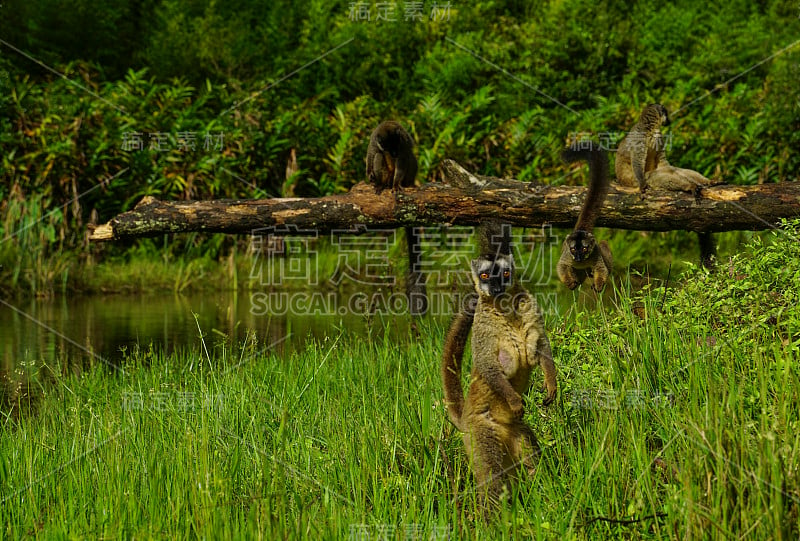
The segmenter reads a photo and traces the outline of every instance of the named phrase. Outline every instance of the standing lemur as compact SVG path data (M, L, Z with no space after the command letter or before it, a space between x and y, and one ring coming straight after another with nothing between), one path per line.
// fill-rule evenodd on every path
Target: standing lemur
M380 193L384 188L391 187L393 192L399 191L401 187L409 187L414 186L418 165L413 151L414 141L407 131L396 121L384 121L371 133L366 159L366 169L369 182L375 185L375 193ZM409 264L409 272L406 283L406 290L410 314L419 315L427 312L427 296L424 276L421 270L421 253L418 236L412 226L405 227Z
M523 397L529 388L531 371L538 365L543 369L546 389L545 405L554 401L557 388L555 367L541 312L534 299L518 282L510 249L510 225L491 222L482 227L480 233L481 252L479 257L471 261L471 272L476 294L475 301L453 320L444 344L442 363L442 379L449 417L455 426L463 432L466 451L472 462L482 499L497 503L505 490L509 491L521 464L531 471L539 454L538 442L530 427L523 420L524 409ZM465 401L461 384L461 360L471 326L473 360L470 385Z
M661 126L669 126L669 118L666 108L660 104L649 104L643 111L637 123L619 145L615 165L616 181L623 186L638 187L643 196L647 188L671 191L683 191L691 193L698 197L703 188L711 186L714 182L695 171L671 166L665 156L666 144L661 133ZM701 261L704 266L712 266L715 254L715 246L711 233L698 233L701 253Z
M573 231L564 241L560 258L557 267L558 278L570 289L575 289L588 277L593 277L593 288L598 292L602 291L611 273L613 266L612 254L606 241L597 242L593 233L593 228L609 188L607 152L596 142L581 142L580 147L568 148L562 152L562 158L567 162L585 160L589 162L590 170L590 182L580 215Z

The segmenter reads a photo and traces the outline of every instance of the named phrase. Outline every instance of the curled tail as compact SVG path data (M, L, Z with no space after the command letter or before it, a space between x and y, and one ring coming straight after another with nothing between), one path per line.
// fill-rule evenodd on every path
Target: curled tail
M405 231L408 251L409 269L406 282L406 292L409 308L409 312L413 315L422 315L426 313L428 309L428 304L427 293L425 283L425 277L421 270L421 249L419 243L419 239L414 227L406 226Z
M477 297L473 295L467 299L466 306L462 312L456 315L452 321L445 340L441 367L443 386L448 415L452 423L461 431L465 430L461 422L465 402L463 390L461 384L461 369L464 351L474 318Z
M609 177L608 173L609 165L607 151L596 142L590 141L578 143L564 150L561 155L562 159L568 163L583 160L589 162L590 172L590 181L588 191L574 230L582 230L590 233L598 216L604 200L609 190Z

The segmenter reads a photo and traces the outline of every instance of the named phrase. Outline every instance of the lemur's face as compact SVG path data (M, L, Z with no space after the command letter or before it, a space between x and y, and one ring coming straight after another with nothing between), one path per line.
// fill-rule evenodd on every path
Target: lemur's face
M566 242L571 255L576 262L582 262L591 255L595 248L596 242L594 237L592 234L582 230L577 230L569 235Z
M514 268L513 259L510 255L502 255L495 258L482 257L471 261L471 266L476 290L479 294L487 296L496 297L501 295L512 285L513 281Z

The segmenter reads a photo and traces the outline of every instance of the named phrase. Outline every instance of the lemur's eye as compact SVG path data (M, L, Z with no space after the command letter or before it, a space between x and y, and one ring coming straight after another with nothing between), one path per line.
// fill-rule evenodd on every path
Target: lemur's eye
M484 272L480 273L480 279L484 281L485 281L489 279L489 275L487 272Z
M503 277L505 278L509 278L511 273L510 272L509 270L505 270L503 273Z

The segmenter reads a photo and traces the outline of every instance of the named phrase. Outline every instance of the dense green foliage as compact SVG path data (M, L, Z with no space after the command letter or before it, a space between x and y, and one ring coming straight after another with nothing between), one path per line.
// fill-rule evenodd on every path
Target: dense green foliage
M621 288L615 307L577 312L548 325L560 376L560 401L543 410L538 392L531 392L527 415L545 450L536 475L520 484L518 497L489 525L477 520L474 486L459 434L450 426L442 407L437 357L445 330L431 318L421 322L419 338L366 340L345 329L286 358L267 351L251 337L242 344L166 355L146 348L132 352L117 372L97 363L81 373L48 365L24 367L32 393L20 393L0 425L0 522L4 536L83 537L326 539L377 539L379 530L403 538L409 530L436 539L550 539L725 539L744 534L755 539L796 539L800 533L800 424L800 313L796 285L800 279L799 223L764 243L758 241L716 273L693 272L685 276L683 289L652 287L633 297Z
M800 161L800 107L798 103L800 11L795 1L764 2L538 2L494 1L452 4L448 10L434 14L434 3L422 3L422 20L405 20L404 3L395 3L394 22L379 19L376 4L371 4L371 20L353 20L354 2L302 1L211 2L207 0L111 1L5 0L0 21L0 151L3 161L0 173L0 235L15 235L0 246L0 283L46 290L67 279L77 253L86 254L83 230L95 211L102 222L149 194L168 199L281 195L322 195L344 190L364 177L363 159L370 130L384 117L402 119L419 143L420 180L435 181L441 160L452 157L475 171L545 182L563 182L558 152L572 133L621 134L632 125L643 105L657 100L675 113L670 161L735 184L796 179ZM287 179L286 166L294 149L298 170ZM132 133L141 134L142 151L130 146Z
M695 251L694 235L617 232L609 236L619 270L641 270L643 261L672 273L669 284L624 276L595 308L578 303L563 319L547 321L561 382L559 403L544 411L532 393L527 417L544 446L542 465L494 523L477 522L473 483L460 441L441 408L438 356L444 333L440 320L425 318L400 342L342 329L283 358L255 340L169 354L143 346L128 353L121 370L64 357L62 365L37 362L3 367L0 391L0 537L94 538L356 538L360 533L468 538L798 538L800 534L800 298L800 226L796 222L766 236L724 235L721 253L737 253L738 240L752 238L747 248L709 273L692 268L676 285L673 261ZM400 119L417 139L421 181L437 181L441 160L452 157L474 171L545 183L574 182L558 159L559 149L577 132L613 139L627 131L645 103L662 102L673 114L670 161L731 183L795 181L800 170L800 7L795 0L752 2L491 1L454 3L431 19L434 2L423 2L421 20L405 20L402 2L396 4L395 21L378 20L374 1L370 21L350 18L355 2L162 0L2 0L0 21L0 298L22 291L121 288L246 287L251 279L243 242L219 235L148 239L122 246L89 247L84 237L86 223L105 221L150 194L165 199L323 195L343 191L363 178L368 133L384 117ZM320 267L336 266L337 253L321 248ZM294 153L298 167L286 173Z

